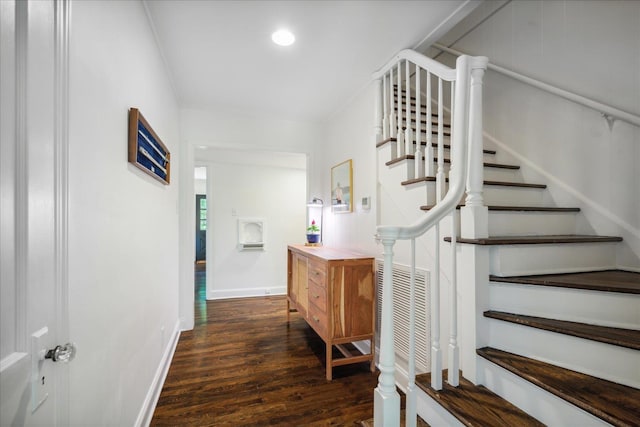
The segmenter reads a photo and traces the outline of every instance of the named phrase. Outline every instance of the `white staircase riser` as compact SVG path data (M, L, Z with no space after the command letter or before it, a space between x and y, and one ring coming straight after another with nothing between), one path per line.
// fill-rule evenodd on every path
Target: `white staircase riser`
M637 388L640 388L640 366L638 362L640 353L636 350L553 332L495 319L487 319L489 326L489 346L495 348L527 357L543 361L578 372Z
M543 189L518 187L503 186L485 185L483 188L484 205L527 206L543 206L548 205L548 192Z
M636 295L610 292L602 292L577 289L494 282L490 282L489 287L490 309L493 310L563 320L613 327L640 330L640 295Z
M559 213L527 211L489 211L488 220L489 236L535 235L574 234L576 231L576 213Z
M499 186L484 186L483 196L485 205L524 206L546 206L548 195L546 191L539 189ZM426 190L426 197L422 204L431 205L435 204L436 190L436 185L435 181L423 181L421 182L405 186L405 190L415 192L420 198ZM571 226L572 218L558 218L562 221L554 227L565 229ZM541 234L544 228L538 228L524 234ZM403 165L399 164L391 168L403 168ZM412 168L407 168L406 173L410 174ZM448 183L445 183L445 192L448 188ZM514 228L513 234L520 234ZM464 196L460 203L464 203ZM521 223L525 221L515 219ZM575 224L572 229L575 231ZM500 235L498 234L489 234L492 235ZM512 216L516 218L516 214Z
M544 390L479 356L478 357L478 367L484 378L483 385L545 424L551 426L577 426L584 427L609 426L609 424Z
M463 427L464 425L449 412L422 390L418 388L417 395L417 411L421 418L431 426Z
M560 234L574 234L576 231L576 215L573 213L558 213L527 211L501 211L489 210L488 221L488 226L489 236L541 235ZM459 231L460 229L460 211L456 211L456 219Z
M490 274L501 276L544 274L602 270L615 268L616 262L615 255L616 251L615 247L616 243L581 243L559 244L497 245L490 248Z

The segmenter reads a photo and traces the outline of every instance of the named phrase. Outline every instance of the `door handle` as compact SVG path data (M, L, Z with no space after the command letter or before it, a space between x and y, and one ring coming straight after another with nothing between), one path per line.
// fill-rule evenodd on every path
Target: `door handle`
M74 343L68 343L63 345L57 345L55 348L47 350L45 354L44 359L50 359L54 362L60 362L67 363L71 361L75 358L76 352L76 348Z

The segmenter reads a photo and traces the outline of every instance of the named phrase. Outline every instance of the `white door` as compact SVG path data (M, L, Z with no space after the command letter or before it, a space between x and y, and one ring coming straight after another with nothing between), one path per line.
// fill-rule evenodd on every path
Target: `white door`
M65 343L68 334L66 295L66 198L64 173L66 166L65 134L66 73L65 51L68 8L67 0L0 0L0 301L0 425L64 425L68 419L68 406L66 389L68 365L48 359L40 360L47 350Z

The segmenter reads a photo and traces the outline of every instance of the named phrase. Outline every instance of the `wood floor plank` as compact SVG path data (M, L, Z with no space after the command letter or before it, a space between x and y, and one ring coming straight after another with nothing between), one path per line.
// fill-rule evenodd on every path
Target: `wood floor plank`
M297 313L291 313L291 323L286 322L286 300L284 296L208 301L196 301L196 327L182 333L166 380L151 423L152 426L245 426L354 425L373 416L373 390L377 384L377 373L370 373L368 363L336 367L333 372L334 381L328 382L325 377L325 344Z

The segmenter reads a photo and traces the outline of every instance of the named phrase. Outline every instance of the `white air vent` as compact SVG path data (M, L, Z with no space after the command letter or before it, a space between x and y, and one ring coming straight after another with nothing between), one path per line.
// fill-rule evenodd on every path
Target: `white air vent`
M410 284L410 267L399 264L393 264L393 290L394 312L394 327L395 349L397 361L406 367L408 361L409 345L409 306ZM416 335L415 340L416 362L416 373L424 373L430 371L430 319L428 315L430 308L430 293L428 275L426 270L416 268L415 282L416 312ZM383 260L376 260L377 299L378 303L376 334L376 343L379 343L379 337L382 305L383 277Z

